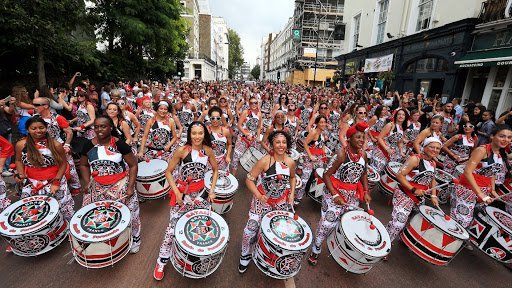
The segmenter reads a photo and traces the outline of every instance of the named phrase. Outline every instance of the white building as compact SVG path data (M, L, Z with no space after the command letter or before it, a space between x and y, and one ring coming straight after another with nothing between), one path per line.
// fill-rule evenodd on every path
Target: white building
M271 53L270 46L273 40L277 35L277 33L269 33L269 34L262 38L262 41L260 46L261 56L260 80L268 80L270 68L270 55Z
M270 48L269 71L267 72L266 79L274 81L284 81L289 78L292 72L291 71L292 62L295 55L295 53L292 36L292 29L294 22L292 17L290 17L287 23L281 32L279 32L275 38L271 41Z
M213 53L216 55L214 60L216 61L217 65L216 76L216 80L228 80L228 71L229 49L229 44L228 29L227 24L223 17L214 16L212 19L213 21L213 31L212 36L214 39L214 47L211 48L217 52Z

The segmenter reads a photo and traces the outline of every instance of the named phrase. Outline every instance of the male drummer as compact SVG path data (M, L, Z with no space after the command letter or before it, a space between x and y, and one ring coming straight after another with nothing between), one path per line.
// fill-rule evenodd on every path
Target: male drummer
M366 153L361 149L365 143L365 131L368 127L368 123L361 122L348 129L346 135L348 139L348 144L346 148L339 150L337 154L331 159L324 173L323 178L325 185L323 192L323 197L321 214L321 218L316 233L315 241L308 262L312 265L316 265L321 251L321 245L325 239L333 230L343 214L352 208L357 207L361 200L369 204L372 199L368 190L368 182L367 173L368 169Z

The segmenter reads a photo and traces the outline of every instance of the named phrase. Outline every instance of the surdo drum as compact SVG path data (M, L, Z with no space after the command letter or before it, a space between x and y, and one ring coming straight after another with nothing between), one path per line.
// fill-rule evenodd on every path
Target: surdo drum
M47 252L58 246L66 237L68 233L68 224L59 210L59 204L57 200L48 196L38 195L22 199L8 206L0 215L0 235L11 245L13 253L20 256L36 256Z
M464 172L465 166L467 165L457 165L455 168L453 176L456 178L459 178Z
M364 211L349 211L343 215L335 230L327 237L327 246L334 260L347 271L358 274L362 274L366 273L377 263L390 253L391 247L391 241L388 233L383 225L378 219ZM375 225L373 230L371 224Z
M238 183L237 179L233 175L228 172L219 170L218 173L218 177L214 193L216 194L216 197L211 204L212 206L212 210L219 214L223 214L229 212L233 206L233 202L234 196L238 189ZM209 194L211 185L213 172L210 169L205 175L205 187Z
M168 164L166 161L159 159L153 159L148 162L145 161L138 163L138 171L136 183L136 188L138 193L140 197L147 199L157 199L166 196L171 187L166 179L165 174Z
M299 271L301 267L301 263L305 254L312 242L313 236L309 226L301 217L294 218L294 214L290 212L277 210L266 213L263 217L256 247L253 254L253 258L256 265L265 275L277 279L286 279L295 276Z
M475 216L468 230L469 231L470 239L478 248L489 256L501 262L508 263L512 263L512 215L494 207L487 206Z
M368 187L370 191L378 184L381 179L381 177L380 175L372 166L368 165L367 175L368 177Z
M240 163L244 169L248 172L250 172L257 161L261 159L265 155L253 147L249 147L240 158Z
M454 220L445 216L442 212L437 209L422 204L419 208L419 213L414 216L401 234L401 238L405 244L411 251L424 260L435 265L447 265L457 254L464 244L464 241L469 239L469 236L465 229Z
M451 190L455 188L454 187L453 184L448 184L448 185L437 189L438 191L437 195L438 197L439 203L444 204L445 204L449 201ZM435 178L438 186L447 183L453 182L453 180L455 177L448 173L442 170L436 168L435 173Z
M70 230L71 234L70 241L73 254L76 261L81 265L87 268L101 268L110 266L119 261L129 252L132 243L131 226L131 217L130 212L127 206L120 202L107 200L92 203L83 207L74 214L70 222Z
M176 270L183 276L190 278L204 278L211 274L220 266L227 248L229 240L229 229L225 220L218 214L212 211L204 209L197 209L186 212L178 219L175 229L176 233L172 245L172 253L170 261Z
M290 149L289 154L289 155L294 161L298 161L300 157L300 153L298 151L294 149Z
M306 185L306 189L305 189L308 195L315 201L319 203L322 203L323 190L324 190L325 184L323 180L323 178L324 168L317 168L311 175Z
M395 189L397 189L399 183L396 177L396 175L401 167L402 165L401 163L392 161L390 162L389 162L385 169L385 172L381 177L379 184L383 193L387 195L392 196L394 193Z
M506 179L503 184L499 185L498 184L497 191L496 191L499 196L503 196L502 199L503 201L509 203L507 204L512 205L512 179ZM505 196L502 195L507 195Z

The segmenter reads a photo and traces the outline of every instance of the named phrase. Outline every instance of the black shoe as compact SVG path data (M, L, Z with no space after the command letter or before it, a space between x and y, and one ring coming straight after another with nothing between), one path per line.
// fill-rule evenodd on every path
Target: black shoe
M238 270L240 274L241 274L245 273L248 268L248 265L245 265L239 264Z

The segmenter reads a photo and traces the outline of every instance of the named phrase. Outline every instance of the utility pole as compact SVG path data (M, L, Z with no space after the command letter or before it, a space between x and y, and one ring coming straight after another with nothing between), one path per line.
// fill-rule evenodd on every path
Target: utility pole
M318 22L317 25L316 45L315 52L314 72L314 81L313 85L316 86L316 81L317 63L318 52L319 40L320 23L320 19L318 16L318 12L315 16ZM319 3L319 1L316 2Z

